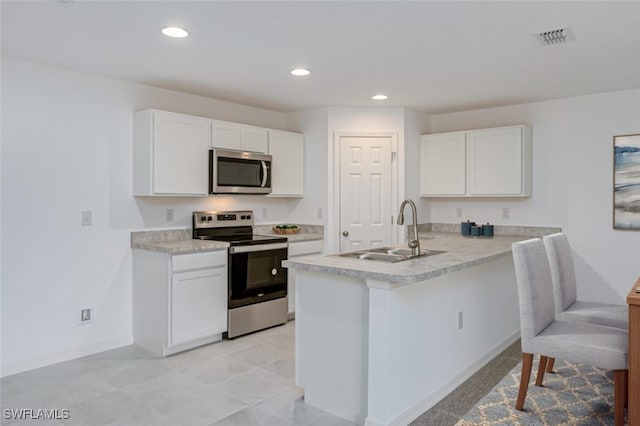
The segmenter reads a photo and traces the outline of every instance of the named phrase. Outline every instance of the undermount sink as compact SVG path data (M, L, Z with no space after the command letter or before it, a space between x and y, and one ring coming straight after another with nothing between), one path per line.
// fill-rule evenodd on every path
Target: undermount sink
M337 257L341 257L357 259L378 261L390 263L395 263L423 256L430 256L446 252L445 251L435 250L421 250L419 255L413 255L410 248L403 247L385 246L350 252L341 253L336 255Z

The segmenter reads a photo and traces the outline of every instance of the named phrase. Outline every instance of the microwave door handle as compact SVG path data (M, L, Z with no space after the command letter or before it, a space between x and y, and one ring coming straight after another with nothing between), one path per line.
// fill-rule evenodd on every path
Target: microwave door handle
M261 187L265 187L267 182L267 168L266 161L261 161L262 169L262 178Z

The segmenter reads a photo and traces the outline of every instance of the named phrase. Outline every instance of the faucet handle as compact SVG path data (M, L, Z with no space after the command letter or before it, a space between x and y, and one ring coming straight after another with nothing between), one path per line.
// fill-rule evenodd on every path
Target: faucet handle
M409 241L408 246L410 248L414 248L419 247L419 242L416 238L416 240L413 240Z

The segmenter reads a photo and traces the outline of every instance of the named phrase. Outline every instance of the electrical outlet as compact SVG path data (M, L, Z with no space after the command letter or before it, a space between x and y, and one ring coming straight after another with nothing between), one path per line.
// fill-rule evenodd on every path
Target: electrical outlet
M510 218L510 208L502 208L502 219L507 220L511 219Z
M267 209L268 208L264 207L262 209L262 216L263 218L267 218Z
M81 226L91 226L92 224L92 211L82 211L81 214Z
M323 210L322 208L318 208L317 211L317 219L323 219Z
M464 329L463 328L463 311L459 311L458 314L458 330Z
M78 325L82 325L90 323L93 321L93 312L91 307L83 307L79 309L78 308L78 312L77 321Z
M458 207L457 209L456 207L456 218L462 218L462 208Z
M166 209L166 222L170 223L174 222L174 210L172 209Z

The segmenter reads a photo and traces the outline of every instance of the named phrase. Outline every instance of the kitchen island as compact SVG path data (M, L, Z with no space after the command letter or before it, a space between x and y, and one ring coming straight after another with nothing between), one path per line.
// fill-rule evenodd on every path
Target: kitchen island
M284 265L296 271L298 287L296 298L296 383L304 389L306 403L360 424L371 425L400 425L407 424L439 401L519 337L519 316L516 283L511 251L511 243L531 238L527 236L498 236L491 238L468 238L452 233L421 234L422 249L447 251L441 254L413 259L395 264L331 256L309 256L286 261Z

